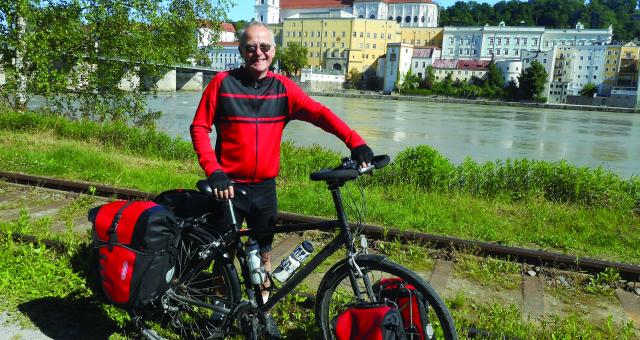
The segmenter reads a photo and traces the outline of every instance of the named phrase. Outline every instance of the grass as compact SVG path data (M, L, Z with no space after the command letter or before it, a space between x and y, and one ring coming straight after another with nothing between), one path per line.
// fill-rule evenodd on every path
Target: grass
M375 175L360 182L365 187L367 207L366 222L390 226L397 228L521 246L554 250L583 257L587 256L623 262L640 263L640 216L626 208L566 202L555 202L540 195L523 196L516 199L511 195L486 196L464 191L426 189L414 183L403 183L393 179L398 168L393 162L388 171L383 170ZM148 154L148 148L123 146L112 141L93 138L81 134L59 137L61 127L44 127L36 133L8 124L9 119L0 117L0 162L3 170L94 182L154 192L175 188L192 188L197 180L204 176L194 157L179 158L174 154ZM335 166L340 156L317 147L301 148L285 143L283 147L283 160L277 186L281 210L320 216L334 216L333 206L324 184L308 181L308 174L322 167ZM348 185L353 197L359 195L354 185ZM16 131L7 131L7 125Z

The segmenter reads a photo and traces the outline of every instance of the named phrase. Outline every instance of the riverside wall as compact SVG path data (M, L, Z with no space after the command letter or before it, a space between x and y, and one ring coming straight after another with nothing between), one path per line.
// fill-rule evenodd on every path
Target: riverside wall
M412 101L423 102L449 103L482 105L503 106L539 108L554 109L594 111L628 113L640 113L639 109L615 107L603 106L591 106L583 105L561 104L538 103L532 102L513 102L494 100L481 100L454 98L435 96L419 96L397 95L386 95L365 91L358 92L306 92L312 96L342 97L349 98L376 99L387 100Z

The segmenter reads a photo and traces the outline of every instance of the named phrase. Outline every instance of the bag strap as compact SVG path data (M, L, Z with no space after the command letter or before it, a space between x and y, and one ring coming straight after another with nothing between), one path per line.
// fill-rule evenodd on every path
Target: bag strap
M118 243L117 234L117 228L121 217L124 211L127 207L133 203L133 201L129 201L120 208L115 215L110 227L107 232L107 236L109 237L108 248L108 249L111 253L114 244Z

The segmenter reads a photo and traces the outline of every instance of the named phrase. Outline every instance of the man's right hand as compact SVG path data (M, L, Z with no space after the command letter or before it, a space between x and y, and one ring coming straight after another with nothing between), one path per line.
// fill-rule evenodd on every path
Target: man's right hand
M223 200L232 199L234 196L234 189L231 181L225 173L221 170L217 170L208 177L208 181L210 185L215 197Z

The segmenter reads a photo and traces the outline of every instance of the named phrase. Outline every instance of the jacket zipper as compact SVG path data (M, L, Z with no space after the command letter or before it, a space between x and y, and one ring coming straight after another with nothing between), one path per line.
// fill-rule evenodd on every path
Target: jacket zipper
M256 80L254 83L254 90L255 108L254 110L255 116L255 158L254 173L252 177L252 181L250 182L255 182L256 174L257 174L258 160L258 124L258 110L259 106L258 99L258 84Z

